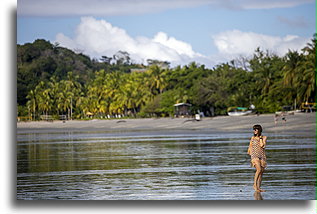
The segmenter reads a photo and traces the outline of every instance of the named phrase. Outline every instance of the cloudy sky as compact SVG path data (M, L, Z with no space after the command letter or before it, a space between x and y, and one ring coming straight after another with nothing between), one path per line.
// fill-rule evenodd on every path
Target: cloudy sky
M146 59L154 59L170 61L174 65L184 65L194 61L211 67L219 63L228 61L242 56L246 57L251 56L257 47L270 51L282 56L289 50L300 50L312 37L315 32L315 0L309 0L159 0L52 0L48 1L38 0L18 0L17 17L17 44L23 44L41 38L48 40L53 43L57 42L62 46L78 51L98 59L102 56L111 56L120 50L127 51L136 62L146 62Z

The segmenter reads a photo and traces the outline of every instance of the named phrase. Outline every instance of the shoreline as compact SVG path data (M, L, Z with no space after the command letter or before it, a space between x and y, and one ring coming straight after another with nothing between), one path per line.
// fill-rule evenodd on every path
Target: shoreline
M86 120L56 121L51 122L43 121L17 122L17 130L53 130L60 131L61 129L70 130L109 131L139 131L160 130L162 131L167 130L191 130L228 132L249 132L254 124L258 124L262 125L264 132L310 132L316 136L316 112L311 113L296 113L293 115L287 115L286 118L287 122L285 124L279 116L277 126L274 122L274 114L263 114L259 116L255 115L239 116L225 116L207 117L203 118L199 121L196 121L191 118L153 118L131 119L118 119L104 120L100 119Z

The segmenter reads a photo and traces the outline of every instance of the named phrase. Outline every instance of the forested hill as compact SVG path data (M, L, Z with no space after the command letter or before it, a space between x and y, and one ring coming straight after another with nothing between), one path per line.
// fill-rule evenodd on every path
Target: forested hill
M63 47L58 46L58 44L54 44L42 39L38 39L31 43L27 43L23 45L17 45L17 66L18 70L17 75L17 89L18 93L17 98L18 105L25 105L27 101L27 94L33 89L42 81L47 82L54 76L58 80L66 80L68 72L72 72L74 76L78 76L79 83L84 84L88 83L94 76L94 72L102 69L115 71L116 70L124 72L129 72L131 68L137 68L141 65L133 65L122 62L119 55L116 56L118 63L110 65L110 61L106 62L106 59L112 59L103 55L101 63L98 59L91 59L87 56L80 53L78 54L73 51Z
M226 114L227 108L235 106L248 107L253 104L259 112L276 112L286 105L300 107L301 103L306 102L314 103L316 99L316 34L313 39L299 51L289 51L283 56L278 56L269 51L264 51L258 48L251 57L220 64L211 69L193 62L188 65L169 68L169 63L155 60L148 60L148 66L133 64L127 52L119 51L113 56L103 56L98 60L89 57L40 39L23 45L17 45L17 100L19 116L27 116L35 120L39 119L41 115L52 115L55 119L62 115L66 115L70 118L85 118L88 114L96 118L114 115L137 116L164 116L173 115L174 103L190 103L192 112L202 111L207 115L214 115Z

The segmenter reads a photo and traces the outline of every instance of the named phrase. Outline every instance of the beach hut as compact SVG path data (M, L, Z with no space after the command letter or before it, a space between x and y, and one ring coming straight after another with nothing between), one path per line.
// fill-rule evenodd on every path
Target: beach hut
M94 114L90 112L87 112L86 115L88 118L92 118Z
M174 104L175 110L175 117L187 117L191 116L190 108L192 105L188 103L176 103L178 104Z

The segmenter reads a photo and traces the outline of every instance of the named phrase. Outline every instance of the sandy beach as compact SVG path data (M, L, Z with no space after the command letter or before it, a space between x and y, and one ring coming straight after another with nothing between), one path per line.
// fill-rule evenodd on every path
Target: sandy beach
M269 114L241 116L219 116L211 118L204 117L199 121L187 118L166 118L130 119L101 120L96 119L84 121L78 120L67 121L65 122L61 121L45 122L47 121L27 122L17 122L17 128L20 129L63 129L67 130L78 129L88 129L110 131L121 131L154 130L208 130L222 132L220 131L241 132L249 132L254 124L261 124L266 132L308 132L315 133L316 127L316 112L312 113L297 113L293 115L286 115L286 122L283 122L279 116L277 125L274 122L274 114Z

